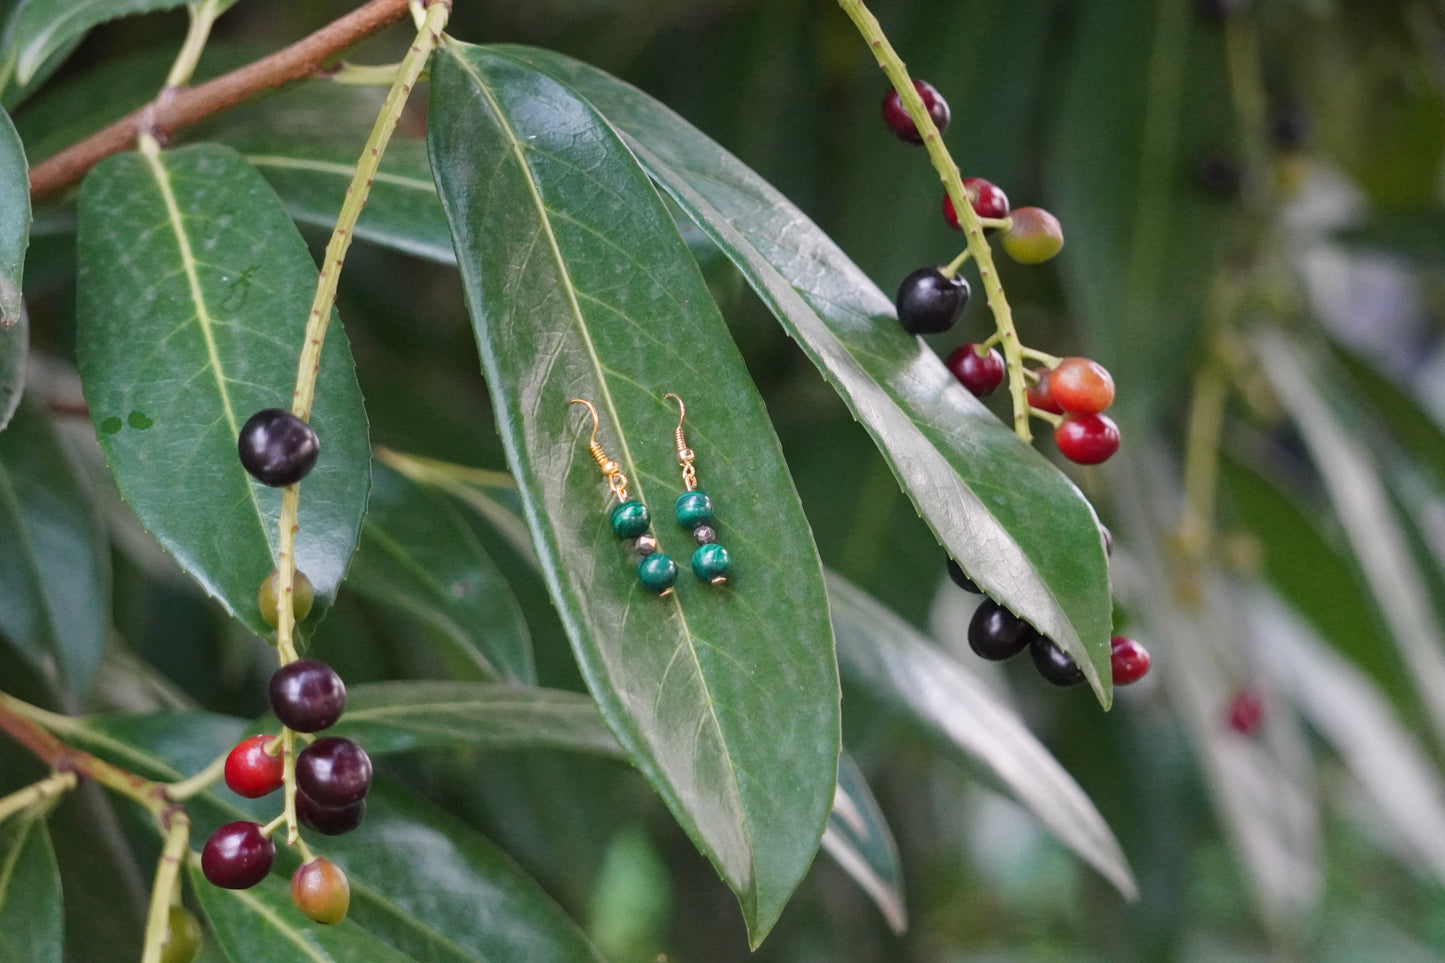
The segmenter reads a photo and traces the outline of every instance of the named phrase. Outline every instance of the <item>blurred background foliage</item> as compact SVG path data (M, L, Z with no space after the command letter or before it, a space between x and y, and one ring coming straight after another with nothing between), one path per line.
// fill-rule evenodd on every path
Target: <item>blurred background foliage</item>
M1445 255L1445 8L1419 0L1353 4L1320 0L879 0L872 7L913 73L940 88L954 110L946 140L963 170L1060 216L1069 242L1051 265L1001 268L1027 343L1055 354L1089 354L1115 373L1125 448L1106 468L1072 472L1114 533L1118 627L1150 646L1156 670L1103 714L1087 692L1050 690L1021 665L986 666L967 655L964 634L973 601L946 582L940 551L863 431L729 267L699 239L697 252L768 404L826 564L893 607L1004 692L1110 821L1137 875L1142 898L1130 905L1012 804L988 793L846 689L844 742L872 785L900 847L911 928L899 938L840 869L820 858L756 960L1429 960L1445 951L1445 860L1432 830L1445 826L1445 731L1433 706L1445 597L1445 360L1440 334ZM537 0L531 3L458 2L450 32L476 42L523 42L565 51L629 80L668 104L782 189L886 291L917 266L948 261L962 245L938 215L941 188L923 156L889 137L876 116L885 85L865 47L832 0ZM747 943L731 896L638 777L618 764L567 757L462 754L410 760L414 783L505 845L617 959L741 960ZM506 469L499 444L482 426L488 405L454 269L359 244L339 295L377 445L491 469ZM116 650L99 691L113 708L175 704L257 716L270 659L113 511ZM427 647L398 643L434 629L345 592L318 633L332 664L353 681L434 674ZM74 299L66 208L39 209L27 280L36 352L54 360L50 395L65 396ZM346 2L252 0L223 16L205 65L213 69L297 37L352 7ZM65 76L179 41L185 15L172 11L96 29L63 68ZM539 581L515 564L545 685L579 684ZM138 946L137 915L107 899L113 877L68 895L69 911L116 916L117 942ZM63 864L114 836L72 806L55 834ZM981 296L955 331L933 342L941 355L989 330ZM1258 701L1261 723L1246 734L1229 725L1239 695ZM400 31L358 49L357 62L394 60ZM71 947L72 959L109 959L113 948ZM127 649L163 676L127 669ZM4 767L30 765L0 745Z

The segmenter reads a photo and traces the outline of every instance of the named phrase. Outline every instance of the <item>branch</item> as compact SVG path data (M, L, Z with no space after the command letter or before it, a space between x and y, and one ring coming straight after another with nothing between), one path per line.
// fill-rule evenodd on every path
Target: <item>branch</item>
M244 101L262 90L314 75L326 60L380 29L402 18L408 10L407 0L371 0L367 4L288 47L195 88L164 88L154 101L32 167L30 177L32 198L40 197L78 180L94 165L111 154L128 149L143 130L161 138Z

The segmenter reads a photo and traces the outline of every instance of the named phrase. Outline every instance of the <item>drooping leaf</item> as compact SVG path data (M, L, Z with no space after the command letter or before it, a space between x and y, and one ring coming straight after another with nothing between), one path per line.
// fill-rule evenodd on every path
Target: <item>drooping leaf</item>
M483 677L532 683L536 676L526 621L505 577L467 526L455 505L443 496L380 464L374 472L372 494L359 548L347 584L380 603L399 606L439 629L452 642L455 654Z
M254 482L237 461L236 440L241 423L261 408L288 407L317 273L306 246L271 187L236 153L220 146L202 145L158 153L116 155L87 176L80 196L77 356L86 397L110 469L141 522L201 585L253 631L266 632L255 600L258 587L274 565L281 492ZM370 473L366 418L344 332L334 317L323 350L312 423L321 439L321 458L301 486L297 563L315 585L320 612L334 595L358 538Z
M0 633L63 691L77 697L85 695L99 663L109 623L110 569L102 528L49 419L28 405L22 405L7 430L0 434L0 594Z
M620 748L604 724L595 702L584 694L525 686L454 682L390 682L354 686L349 689L346 713L333 729L335 734L353 739L375 756L394 752L462 746L555 748L611 756L620 755Z
M10 963L60 963L64 956L62 884L55 855L44 819L20 813L0 824L0 958Z
M10 328L20 321L22 310L22 282L25 252L29 242L31 211L29 196L28 165L24 147L8 114L0 109L0 329ZM6 368L5 360L7 352L15 348L12 342L0 341L0 372ZM0 374L0 428L5 422L5 384Z
M614 733L739 898L754 944L766 934L815 854L833 795L839 736L837 679L818 558L769 421L690 254L651 185L609 125L571 91L506 54L449 42L434 60L428 134L434 170L452 229L493 405L548 583L585 677ZM605 488L585 446L591 426L569 400L581 396L594 402L603 420L598 437L630 481L629 495L651 505L661 550L676 555L683 568L677 591L661 600L642 590L635 576L636 559L609 529ZM726 586L701 586L686 570L692 542L668 518L671 499L681 488L671 441L678 410L662 396L671 390L686 398L688 438L703 485L717 505L720 540L733 555L733 578Z
M871 898L895 933L900 935L907 930L907 913L904 901L902 871L896 844L885 820L857 765L845 752L840 758L838 788L823 841L823 848Z
M1015 435L956 381L929 347L899 329L891 302L802 212L750 169L661 104L598 70L551 52L526 48L502 48L580 91L619 129L651 176L728 256L873 437L920 514L949 551L982 588L1059 643L1083 667L1103 706L1110 704L1109 645L1111 605L1103 546L1093 509L1067 478Z
M1127 898L1138 894L1129 866L1112 832L1085 793L1029 731L1020 719L960 664L926 640L916 630L855 587L835 576L828 581L843 680L889 712L908 721L945 754L1027 808L1062 842L1101 873Z

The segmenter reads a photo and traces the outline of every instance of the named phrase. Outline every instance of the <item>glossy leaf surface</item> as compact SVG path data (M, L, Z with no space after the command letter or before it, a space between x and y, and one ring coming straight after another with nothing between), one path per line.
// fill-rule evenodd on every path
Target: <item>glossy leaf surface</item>
M15 323L9 327L0 327L0 431L4 430L17 409L24 391L29 351L29 325L28 314L22 309Z
M467 526L457 507L449 499L389 468L377 466L360 546L348 577L348 585L379 602L399 606L439 629L453 644L453 651L485 678L535 682L535 671L526 621L505 577Z
M328 734L344 735L365 746L372 756L403 751L471 746L494 748L526 747L562 749L614 756L621 750L604 724L594 701L584 694L532 687L458 682L393 682L360 685L349 688L346 713Z
M139 153L113 156L85 178L79 203L78 360L87 402L110 469L141 522L201 585L255 632L267 632L256 605L256 590L274 565L281 492L254 482L237 461L236 440L240 425L258 409L289 406L317 271L304 243L271 187L234 151L206 145L166 151L152 158ZM321 610L334 594L358 536L368 487L369 453L365 415L344 333L334 318L324 348L312 422L321 440L321 458L301 486L297 565L312 580Z
M586 679L614 733L739 898L755 945L768 931L816 852L833 795L839 735L837 679L818 558L770 423L691 255L645 175L609 125L571 91L511 56L452 42L433 61L429 143L501 432L551 591ZM609 528L607 491L585 445L591 427L576 397L591 399L601 413L600 441L630 480L629 495L651 506L661 550L676 556L682 568L676 592L661 599L636 582L636 558ZM680 483L671 439L678 412L662 395L680 392L688 404L688 436L702 484L716 503L720 540L732 554L733 578L724 586L702 586L686 569L692 543L668 516Z
M0 825L0 958L10 963L59 963L63 958L63 922L62 885L55 855L44 820L23 813L12 816Z
M102 528L50 421L29 405L22 405L8 429L0 434L0 549L0 632L29 661L62 690L79 697L87 691L101 657L109 622L110 569Z
M1133 898L1138 890L1116 838L1085 793L1029 731L1017 715L962 666L873 599L836 576L828 581L843 681L862 692L888 712L904 718L950 758L962 764L1029 810L1062 842L1101 873L1126 897Z
M1103 705L1110 703L1109 650L1111 602L1103 547L1093 509L1075 486L962 387L925 343L900 331L891 302L806 215L754 172L660 103L598 70L548 51L518 48L511 52L576 88L628 137L628 144L654 179L728 256L873 437L920 514L949 551L982 588L1055 640L1083 666Z
M28 165L23 145L7 113L0 109L0 329L9 328L18 322L21 314L22 282L25 251L28 245L31 214L28 185ZM0 428L4 421L4 383L0 379ZM5 343L0 341L0 369L4 366Z
M907 912L904 900L902 871L896 844L886 822L862 774L847 753L840 756L838 790L823 841L824 850L843 868L875 903L895 934L901 934L907 930Z

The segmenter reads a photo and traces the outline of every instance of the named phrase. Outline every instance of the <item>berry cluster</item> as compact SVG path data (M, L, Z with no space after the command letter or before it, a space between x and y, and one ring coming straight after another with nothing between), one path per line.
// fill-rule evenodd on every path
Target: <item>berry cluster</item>
M1063 456L1079 464L1096 464L1109 458L1119 447L1119 431L1112 419L1102 413L1114 400L1113 380L1102 366L1085 358L1057 358L1023 348L1023 355L1045 362L1050 366L1021 373L1030 384L1027 394L1030 415L1053 423L1055 442ZM961 183L972 208L987 232L1000 231L1003 250L1020 263L1035 264L1050 260L1064 245L1060 221L1047 211L1036 207L1013 209L1003 189L980 177L965 177ZM921 267L907 276L899 287L895 304L900 325L910 334L933 334L950 330L966 308L970 294L969 283L956 273L970 254L966 249L952 264ZM982 342L962 345L946 358L946 366L970 392L979 398L990 394L1004 382L1008 363L993 345L1003 337L1000 331ZM885 123L901 140L917 145L924 141L895 89L884 97L882 112ZM941 94L929 83L915 80L915 89L940 132L946 126L951 111ZM951 198L945 193L941 207L946 222L956 230L964 230Z
M989 661L1005 661L1027 649L1035 668L1046 681L1063 688L1083 682L1084 674L1074 660L1049 638L990 598L984 598L975 610L967 631L968 644L975 654ZM1147 650L1136 641L1122 636L1114 636L1111 641L1111 672L1113 685L1126 685L1139 680L1149 671L1151 660ZM982 594L978 586L951 557L947 562L948 575L959 587L971 593Z
M357 828L366 813L366 797L372 781L372 764L366 752L349 739L331 736L315 739L296 755L294 763L295 814L302 825L325 835L336 835ZM338 722L346 706L346 688L340 677L330 666L314 660L298 659L280 667L270 679L268 695L275 717L292 733L314 734ZM209 837L202 852L202 868L207 880L218 886L241 890L255 885L268 875L275 857L275 844L268 836L285 822L279 819L267 828L246 820L224 824ZM233 791L248 798L261 798L285 785L285 737L263 734L243 739L227 756L224 767L225 782ZM342 870L327 859L311 857L298 868L292 879L293 902L306 915L317 922L334 923L346 917L350 887Z

